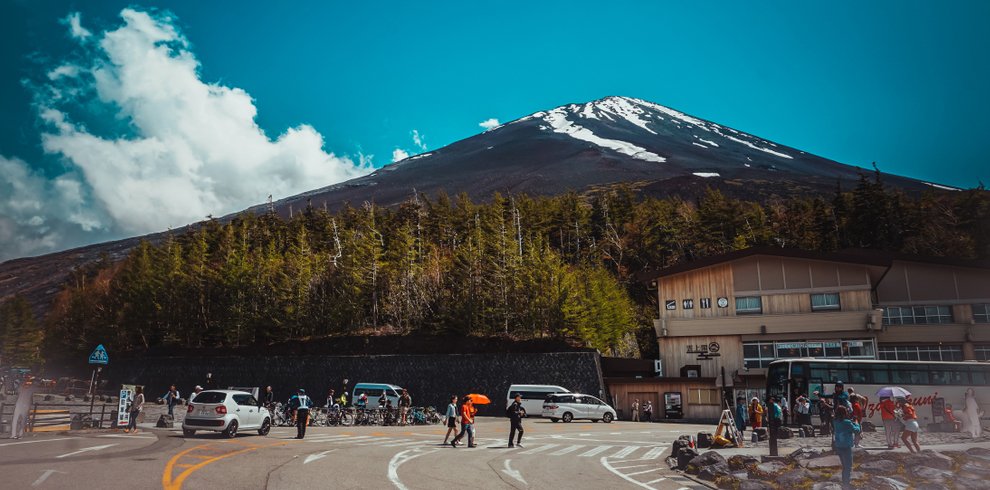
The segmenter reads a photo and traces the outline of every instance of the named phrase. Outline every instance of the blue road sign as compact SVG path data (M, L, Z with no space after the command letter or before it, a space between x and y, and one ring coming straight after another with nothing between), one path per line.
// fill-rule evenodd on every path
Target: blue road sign
M90 355L88 359L89 364L94 364L107 365L109 360L107 351L102 344L99 344Z

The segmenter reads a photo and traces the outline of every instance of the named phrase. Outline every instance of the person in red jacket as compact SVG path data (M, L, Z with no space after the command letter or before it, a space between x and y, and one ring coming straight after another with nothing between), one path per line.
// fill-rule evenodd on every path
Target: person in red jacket
M856 395L851 396L852 410L852 420L857 424L862 424L862 420L864 413L863 407L865 404L865 400L862 396ZM862 448L861 442L862 438L862 433L860 432L855 434L854 443L854 447L858 448Z
M463 397L461 410L462 426L460 433L450 442L451 446L456 448L459 441L466 433L468 436L468 447L472 448L476 447L474 441L475 432L473 427L475 410L474 409L472 400L468 397Z
M953 424L953 432L958 432L961 430L962 422L955 418L952 408L951 404L946 404L944 411L945 422Z
M888 397L881 398L879 406L883 423L888 449L892 449L900 446L899 441L898 443L901 424L896 415L896 405L892 399Z

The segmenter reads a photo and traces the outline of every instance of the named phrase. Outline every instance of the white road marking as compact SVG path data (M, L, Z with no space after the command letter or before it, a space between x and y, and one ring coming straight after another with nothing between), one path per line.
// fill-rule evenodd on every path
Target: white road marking
M591 457L612 448L614 446L598 446L586 452L579 455L579 457Z
M645 467L649 466L651 467L655 467L655 463L650 463L646 464L637 464L625 466L621 466L621 467L612 465L614 468L622 470L637 468ZM640 460L628 460L619 463L636 462Z
M408 490L408 488L400 481L397 473L399 466L410 460L418 457L427 454L437 451L439 449L426 450L410 449L397 453L390 461L388 467L387 474L389 479L395 486L399 490Z
M552 456L557 456L564 455L577 450L585 446L583 445L572 445L559 450L549 454Z
M528 484L523 478L520 472L511 468L510 461L512 460L506 459L504 462L504 468L502 472L523 484L528 486Z
M640 448L642 446L628 446L613 454L610 458L624 458Z
M374 436L355 436L351 437L336 439L320 439L306 440L309 442L337 443L347 443L359 441L363 442L367 442L368 439L374 439Z
M663 477L647 482L648 485L663 481L667 479L664 477ZM686 487L682 487L685 489L686 489Z
M383 444L391 442L400 442L404 440L394 439L390 437L378 437L373 440L360 441L362 442L354 444L357 446L367 446L374 445ZM409 440L405 439L407 441Z
M656 471L657 471L661 468L656 467L650 469L626 474L631 477L631 476L648 473Z
M429 441L417 440L411 440L408 442L396 442L382 445L388 447L392 447L411 446L425 444Z
M331 449L318 453L311 454L307 456L303 463L304 465L317 460L324 458L329 453L335 451L335 449Z
M115 442L114 444L110 444L85 448L69 453L57 456L55 458L59 459L79 454L86 452L102 450L117 445Z
M97 436L103 438L116 438L137 439L157 439L157 437L153 436L130 435L122 434L110 434L108 435L103 435Z
M548 444L540 446L533 449L529 449L520 453L521 454L534 454L542 452L546 450L554 448L560 446L557 444Z
M641 459L656 459L666 451L666 447L656 447L647 452Z
M48 477L55 473L63 473L65 472L49 469L44 471L37 480L33 482L31 486L34 487L40 486L43 483L48 479Z
M608 461L609 458L607 456L600 459L601 464L607 469L614 474L635 485L645 488L649 490L655 490L654 488L645 483L639 481L628 476L624 474L620 471L611 466Z
M38 443L50 442L66 440L79 439L76 437L66 437L64 438L59 438L38 440L24 441L8 443L0 444L0 447L16 445Z

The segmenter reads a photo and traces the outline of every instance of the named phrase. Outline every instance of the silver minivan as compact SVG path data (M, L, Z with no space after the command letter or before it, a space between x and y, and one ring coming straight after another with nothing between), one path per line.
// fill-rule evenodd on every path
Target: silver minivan
M393 407L398 407L398 400L403 389L402 387L396 385L381 383L366 383L362 382L355 385L352 391L352 396L351 401L352 405L357 406L360 397L362 393L366 395L368 401L367 408L377 408L379 404L378 402L383 392L387 399L391 401Z
M561 420L566 423L576 419L586 419L594 422L603 421L610 424L617 416L614 409L599 399L590 395L574 393L558 393L548 395L543 404L542 416L554 422Z
M548 395L556 393L567 393L571 391L558 385L534 385L512 384L506 395L506 407L512 403L516 394L520 394L522 399L522 405L528 417L539 416L542 408L543 402Z

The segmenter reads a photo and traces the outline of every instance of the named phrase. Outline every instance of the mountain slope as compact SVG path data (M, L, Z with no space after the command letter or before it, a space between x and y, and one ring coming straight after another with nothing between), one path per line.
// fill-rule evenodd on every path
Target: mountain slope
M273 204L282 215L311 206L335 209L349 202L357 206L368 200L388 207L410 198L414 192L433 194L443 189L451 195L464 192L477 199L486 200L495 192L551 195L573 190L579 192L619 183L632 183L643 192L658 196L679 195L691 198L710 186L726 189L737 197L764 199L769 196L833 192L837 181L849 188L864 170L835 162L646 101L623 97L610 97L583 104L572 104L532 114L426 154L414 156L387 166L366 176L284 199ZM94 262L106 253L112 261L123 257L142 237L156 242L166 235L159 233L30 258L16 259L0 264L0 300L15 294L25 294L39 311L48 304L72 269ZM932 184L887 174L884 183L914 192L929 188ZM265 212L266 204L247 211Z

